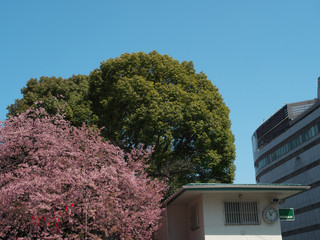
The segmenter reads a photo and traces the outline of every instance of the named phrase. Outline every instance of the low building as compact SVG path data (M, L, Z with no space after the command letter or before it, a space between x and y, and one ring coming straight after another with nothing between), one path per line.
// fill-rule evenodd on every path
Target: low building
M282 239L281 232L278 208L278 203L283 203L285 199L308 189L310 186L269 184L267 185L253 184L247 185L225 184L189 184L182 187L165 202L166 210L163 215L162 226L156 235L154 239L159 240L249 240L254 239L277 240Z

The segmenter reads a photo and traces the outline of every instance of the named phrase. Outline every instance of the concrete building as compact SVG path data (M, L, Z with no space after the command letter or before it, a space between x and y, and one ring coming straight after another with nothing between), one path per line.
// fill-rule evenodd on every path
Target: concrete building
M281 224L283 240L320 239L320 89L320 77L318 80L318 97L312 100L287 104L262 124L254 133L252 139L255 171L257 183L291 183L311 186L310 190L290 198L280 207L284 208L288 206L295 208L296 219L293 223L283 222Z
M258 240L262 239L269 240L282 240L278 208L278 203L283 201L291 196L307 190L310 186L273 184L263 185L256 184L246 185L224 184L189 184L182 187L165 202L166 210L163 216L162 226L154 238L156 240Z

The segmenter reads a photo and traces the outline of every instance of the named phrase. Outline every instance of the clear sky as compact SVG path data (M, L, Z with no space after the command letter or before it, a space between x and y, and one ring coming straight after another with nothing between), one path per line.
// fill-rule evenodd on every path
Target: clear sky
M251 136L257 127L285 103L308 100L316 97L317 79L320 75L320 0L270 0L266 1L258 0L163 0L159 1L135 0L27 0L0 0L0 120L4 120L7 112L6 107L22 96L20 90L30 78L38 78L42 76L53 76L67 78L75 74L88 74L94 69L99 67L101 61L120 56L122 53L157 50L160 54L167 54L180 61L185 60L194 62L197 72L203 71L218 88L231 112L232 129L236 140L237 155L235 163L237 167L235 183L255 183L251 142Z

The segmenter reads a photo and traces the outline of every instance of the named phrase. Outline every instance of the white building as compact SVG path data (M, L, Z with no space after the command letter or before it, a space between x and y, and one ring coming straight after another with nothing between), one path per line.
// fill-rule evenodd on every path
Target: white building
M282 239L281 232L278 208L278 204L283 202L286 198L299 193L308 189L308 186L294 185L281 185L275 184L261 185L257 184L245 185L223 184L189 184L182 187L165 202L166 210L163 216L162 226L156 235L154 239L159 240L249 240L253 239L278 240Z

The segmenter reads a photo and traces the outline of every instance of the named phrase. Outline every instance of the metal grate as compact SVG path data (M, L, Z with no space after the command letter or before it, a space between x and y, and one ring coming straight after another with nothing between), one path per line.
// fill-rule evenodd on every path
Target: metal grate
M258 214L258 203L256 202L224 202L225 220L225 224L228 225L253 225L260 224Z
M293 106L291 107L292 117L293 119L297 117L304 112L314 105L313 101L312 103L305 104L303 105Z

